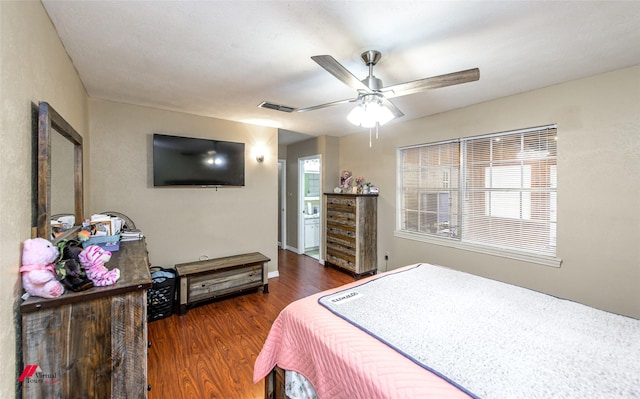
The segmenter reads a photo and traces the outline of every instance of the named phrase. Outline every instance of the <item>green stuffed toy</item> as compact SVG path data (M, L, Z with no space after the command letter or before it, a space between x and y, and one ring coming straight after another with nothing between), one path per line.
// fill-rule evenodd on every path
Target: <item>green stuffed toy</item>
M81 243L75 240L61 240L57 245L60 254L58 259L55 264L55 269L57 278L63 285L67 289L71 291L78 292L86 290L94 286L93 282L87 278L86 273L78 259L78 254L83 250Z

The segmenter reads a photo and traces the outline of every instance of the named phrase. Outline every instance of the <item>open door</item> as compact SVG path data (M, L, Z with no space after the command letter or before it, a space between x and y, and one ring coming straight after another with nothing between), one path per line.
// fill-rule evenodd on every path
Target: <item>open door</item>
M322 220L321 212L322 208L321 203L321 155L314 155L314 156L299 158L299 188L298 239L298 244L299 252L319 260L321 219Z

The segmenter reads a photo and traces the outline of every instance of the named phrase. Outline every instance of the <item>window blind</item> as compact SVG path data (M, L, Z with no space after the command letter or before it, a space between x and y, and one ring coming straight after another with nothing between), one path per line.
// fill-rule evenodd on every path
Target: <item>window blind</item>
M549 256L556 256L557 151L556 146L557 131L554 125L544 127L403 148L399 149L399 230L414 233L441 237L477 245Z
M459 215L460 149L458 141L435 145L430 145L411 148L403 152L403 177L402 186L404 202L403 225L406 230L448 237L458 237Z
M465 194L463 205L463 237L468 242L553 256L556 252L556 175L556 128L544 129L465 140L461 144L464 156Z

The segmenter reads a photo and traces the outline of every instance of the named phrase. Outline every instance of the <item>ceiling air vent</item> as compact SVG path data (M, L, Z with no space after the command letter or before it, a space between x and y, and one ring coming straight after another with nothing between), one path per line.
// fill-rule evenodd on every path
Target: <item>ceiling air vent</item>
M280 111L290 113L296 110L295 109L295 108L287 106L266 102L263 101L263 102L258 105L258 107L263 108Z

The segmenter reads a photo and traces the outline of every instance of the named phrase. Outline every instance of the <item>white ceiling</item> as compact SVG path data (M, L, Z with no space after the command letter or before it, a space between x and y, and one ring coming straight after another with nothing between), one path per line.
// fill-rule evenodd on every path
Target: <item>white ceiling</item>
M362 131L347 122L346 116L354 104L346 104L304 113L285 113L256 107L261 101L268 101L295 107L305 107L355 97L356 93L331 75L309 58L314 55L330 54L360 79L367 77L368 69L360 60L360 52L371 49L382 51L382 58L373 71L385 86L476 67L480 69L480 81L394 98L393 102L405 113L404 117L389 123L397 123L489 100L625 67L640 64L640 1L231 1L75 1L43 0L44 4L88 92L91 97L274 127L311 135L342 135Z

